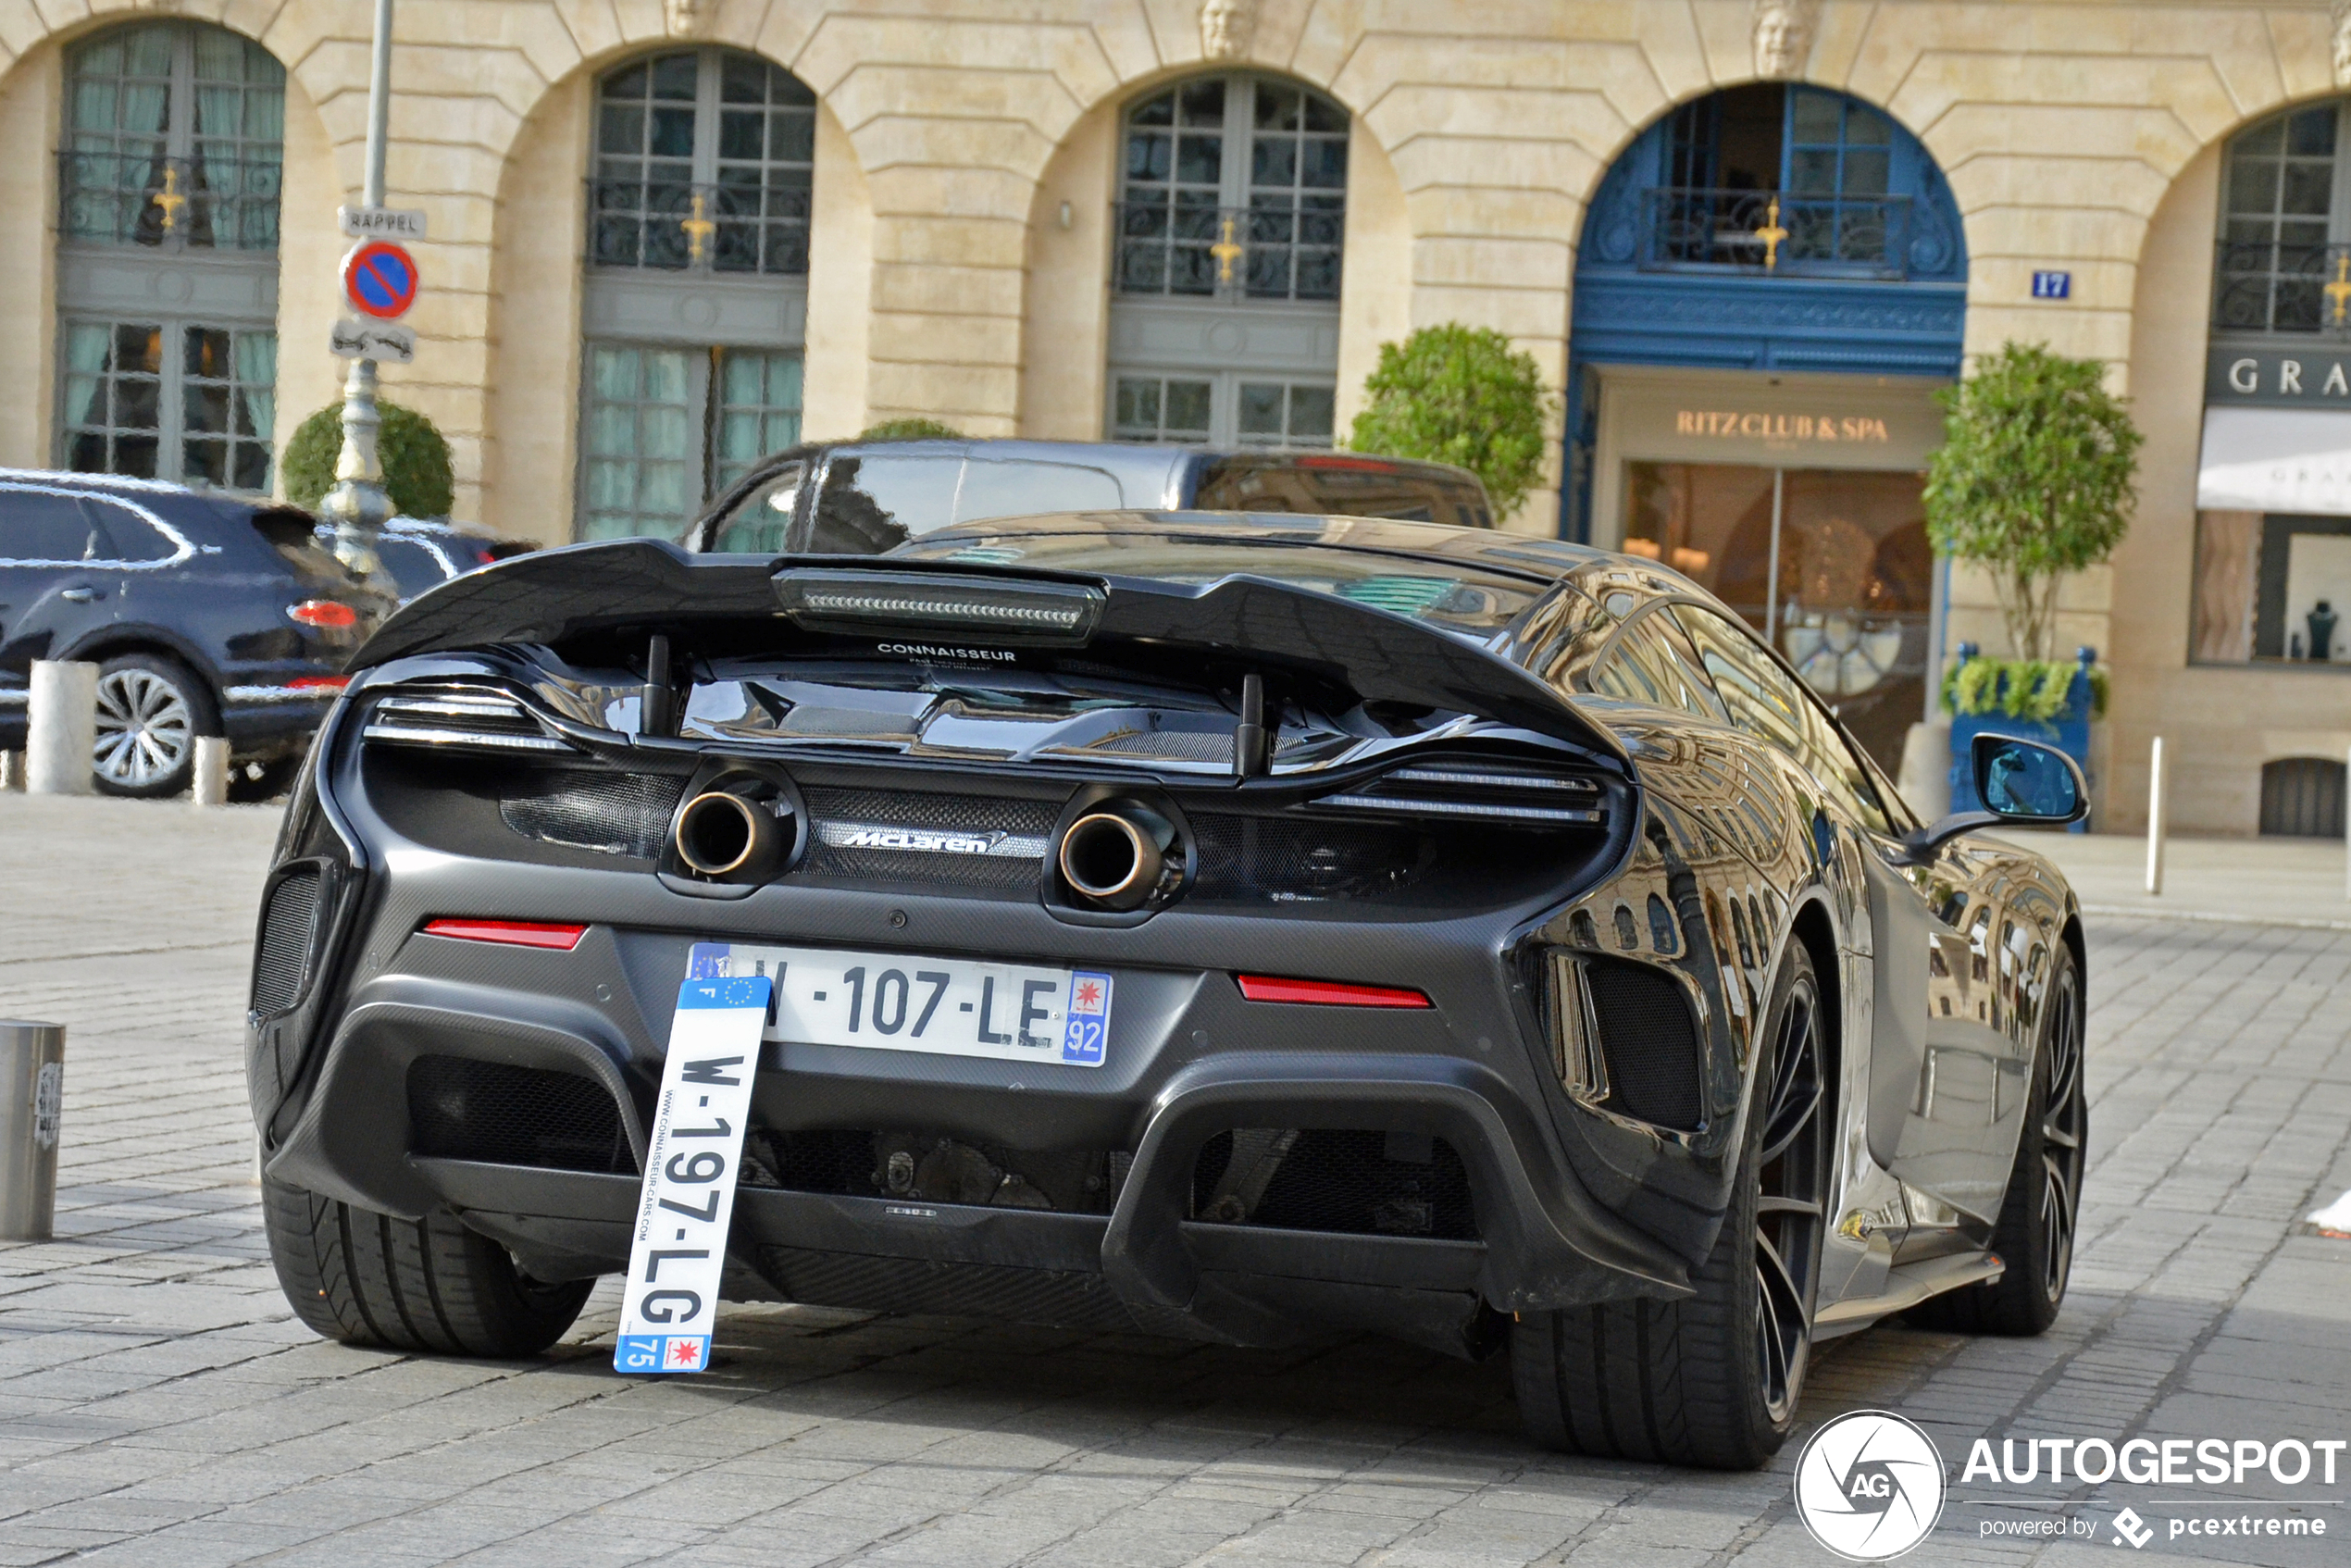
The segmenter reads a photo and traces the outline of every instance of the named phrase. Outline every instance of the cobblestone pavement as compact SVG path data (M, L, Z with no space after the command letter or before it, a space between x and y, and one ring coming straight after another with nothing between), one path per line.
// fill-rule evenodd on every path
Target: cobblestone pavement
M1374 1340L1266 1354L948 1320L742 1306L726 1315L717 1370L700 1379L626 1383L610 1372L611 1288L556 1354L529 1364L455 1363L354 1350L315 1340L285 1311L261 1238L238 1052L247 942L272 820L265 812L0 798L0 1014L69 1024L59 1241L0 1249L0 1563L690 1563L1118 1564L1366 1562L1413 1568L1576 1562L1648 1568L1829 1562L1791 1512L1793 1447L1760 1475L1698 1475L1542 1455L1519 1438L1503 1365L1466 1366ZM2345 1437L2351 1426L2351 1245L2306 1233L2300 1215L2351 1186L2351 933L2113 919L2092 931L2093 1151L2083 1251L2064 1316L2041 1340L1973 1340L1885 1325L1826 1349L1804 1403L1808 1424L1864 1405L1902 1411L1934 1433L1955 1474L1953 1502L1914 1562L2107 1562L2114 1511L2128 1502L2158 1526L2148 1552L2268 1564L2351 1562L2351 1485L2064 1488L1958 1482L1958 1462L1976 1437ZM2330 1524L2328 1540L2169 1538L2168 1520L2192 1514L2290 1518L2281 1500ZM1984 1524L2071 1514L2096 1530L2055 1544L1982 1535Z

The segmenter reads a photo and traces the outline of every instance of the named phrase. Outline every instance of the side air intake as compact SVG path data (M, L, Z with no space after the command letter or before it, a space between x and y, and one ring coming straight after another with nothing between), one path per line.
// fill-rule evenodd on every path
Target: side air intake
M270 890L255 954L251 993L252 1012L265 1019L287 1011L299 999L309 961L318 902L322 885L322 873L314 866L295 870L279 880Z
M1702 1118L1698 1042L1694 1017L1680 987L1668 975L1642 964L1588 960L1580 968L1605 1072L1606 1105L1628 1116L1674 1130L1696 1131Z

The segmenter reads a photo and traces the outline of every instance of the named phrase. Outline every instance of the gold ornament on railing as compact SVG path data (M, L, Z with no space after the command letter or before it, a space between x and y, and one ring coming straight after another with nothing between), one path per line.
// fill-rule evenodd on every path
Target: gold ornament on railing
M1775 194L1770 201L1767 210L1765 225L1751 232L1750 237L1762 242L1766 252L1765 267L1768 271L1775 269L1777 246L1789 237L1789 231L1779 224L1779 204Z
M2335 279L2323 286L2322 292L2330 303L2332 323L2338 326L2345 324L2346 317L2346 307L2351 307L2351 254L2338 256Z
M161 227L167 234L176 230L179 211L189 204L189 198L177 190L178 173L176 168L167 166L163 189L153 197L154 204L162 211Z
M704 260L709 241L715 231L715 224L706 218L705 195L697 192L691 198L691 215L678 224L690 241L690 262L699 264Z

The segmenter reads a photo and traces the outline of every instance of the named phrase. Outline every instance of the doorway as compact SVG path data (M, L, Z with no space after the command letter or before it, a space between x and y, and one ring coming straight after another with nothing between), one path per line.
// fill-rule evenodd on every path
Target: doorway
M1934 563L1926 534L1921 474L1897 470L1852 470L1698 462L1636 461L1626 464L1624 549L1672 566L1723 600L1779 650L1888 773L1898 770L1903 740L1924 708Z

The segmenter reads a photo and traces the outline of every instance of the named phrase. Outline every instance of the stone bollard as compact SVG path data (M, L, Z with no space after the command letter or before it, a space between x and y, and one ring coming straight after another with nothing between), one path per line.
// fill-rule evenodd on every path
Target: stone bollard
M98 666L90 662L34 661L31 670L26 757L27 791L52 794L89 794L94 791L93 767L95 740L95 708Z
M34 1241L50 1239L53 1230L60 1126L65 1030L62 1025L0 1020L0 1240Z
M230 743L224 737L200 737L194 740L192 783L193 803L199 807L226 805L228 800L230 767Z

